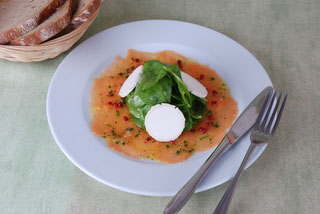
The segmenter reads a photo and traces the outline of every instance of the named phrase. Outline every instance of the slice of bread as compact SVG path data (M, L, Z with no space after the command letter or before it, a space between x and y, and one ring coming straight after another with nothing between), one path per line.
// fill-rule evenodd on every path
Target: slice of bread
M49 17L66 1L64 0L3 0L5 1L0 0L0 44L6 44L10 41L32 30Z
M81 24L87 21L99 8L101 4L102 0L78 0L78 7L73 16L71 20L70 27L72 30L79 26Z
M101 5L102 0L74 0L77 7L72 17L71 22L65 29L51 39L54 39L69 33L79 26L80 25L90 19L95 13L99 8Z
M37 27L31 31L18 38L11 41L10 44L17 45L34 45L39 44L47 40L55 35L64 29L70 22L74 5L72 0L67 0L61 8L60 8L51 16Z

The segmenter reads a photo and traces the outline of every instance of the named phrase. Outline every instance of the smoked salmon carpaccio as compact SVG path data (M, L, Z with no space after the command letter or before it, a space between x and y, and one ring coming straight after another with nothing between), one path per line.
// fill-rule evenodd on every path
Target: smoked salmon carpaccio
M154 53L141 52L133 50L129 50L126 58L116 57L113 64L109 65L101 75L94 80L91 104L93 116L91 125L91 129L94 135L105 138L106 143L109 148L131 158L138 159L149 159L164 163L175 163L183 161L190 157L193 153L207 150L215 146L221 141L225 134L227 129L231 126L236 117L238 111L236 102L231 96L230 90L227 85L215 71L207 66L199 64L193 60L187 58L172 51L165 51ZM205 116L200 120L198 124L189 131L183 133L179 138L174 141L168 142L159 142L151 138L145 130L139 127L130 120L129 110L124 101L118 94L121 87L125 80L137 66L142 65L148 60L158 60L167 64L177 64L181 70L187 73L195 78L205 86L208 92L207 101L207 106L208 110Z

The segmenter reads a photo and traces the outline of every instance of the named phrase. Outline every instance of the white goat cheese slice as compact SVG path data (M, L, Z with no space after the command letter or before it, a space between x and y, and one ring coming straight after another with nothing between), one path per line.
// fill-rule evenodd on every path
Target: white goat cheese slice
M132 72L123 84L121 88L120 87L119 96L121 97L125 97L135 88L137 84L140 80L142 75L143 65L140 65Z
M197 96L201 98L205 98L208 94L208 93L205 87L197 80L191 76L186 73L181 71L181 73L182 79L185 84L190 92L196 96Z
M165 142L171 141L177 139L181 134L185 126L185 118L182 112L178 108L173 105L165 103L161 103L163 104L158 104L154 106L150 109L146 115L145 120L145 126L148 133L151 137L158 141Z

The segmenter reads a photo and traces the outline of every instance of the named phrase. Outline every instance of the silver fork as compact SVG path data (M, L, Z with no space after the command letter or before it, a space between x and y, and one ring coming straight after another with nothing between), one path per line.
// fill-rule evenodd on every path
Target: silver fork
M271 140L278 126L287 98L287 94L285 95L280 108L278 112L281 101L282 93L281 91L274 107L273 103L276 99L277 91L274 91L272 95L267 104L261 112L254 127L250 137L251 143L247 152L236 174L222 198L215 210L213 214L226 214L230 206L232 198L241 175L250 157L253 153L256 147L262 144L265 144Z

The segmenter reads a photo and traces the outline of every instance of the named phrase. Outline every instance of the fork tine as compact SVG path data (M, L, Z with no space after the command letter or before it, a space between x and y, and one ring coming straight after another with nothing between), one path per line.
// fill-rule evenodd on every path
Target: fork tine
M271 127L273 123L276 116L278 107L281 101L282 93L281 91L276 102L276 104L273 110L272 114L270 118L267 126L265 130L269 133L271 133Z
M261 130L264 130L264 128L269 117L269 115L271 111L273 104L277 94L277 91L275 90L272 96L271 100L269 104L269 107L264 117L264 119L261 125L260 124Z
M260 112L256 121L256 123L254 127L255 130L259 129L261 123L263 119L264 112L265 112L269 105L268 104L270 103L270 99L271 100L274 93L274 90L273 89L269 89L271 90L269 91L266 99Z
M287 92L283 100L279 113L278 113L276 121L272 129L271 133L273 136L277 128L283 112L284 108L285 105L287 100L287 94L288 96Z

